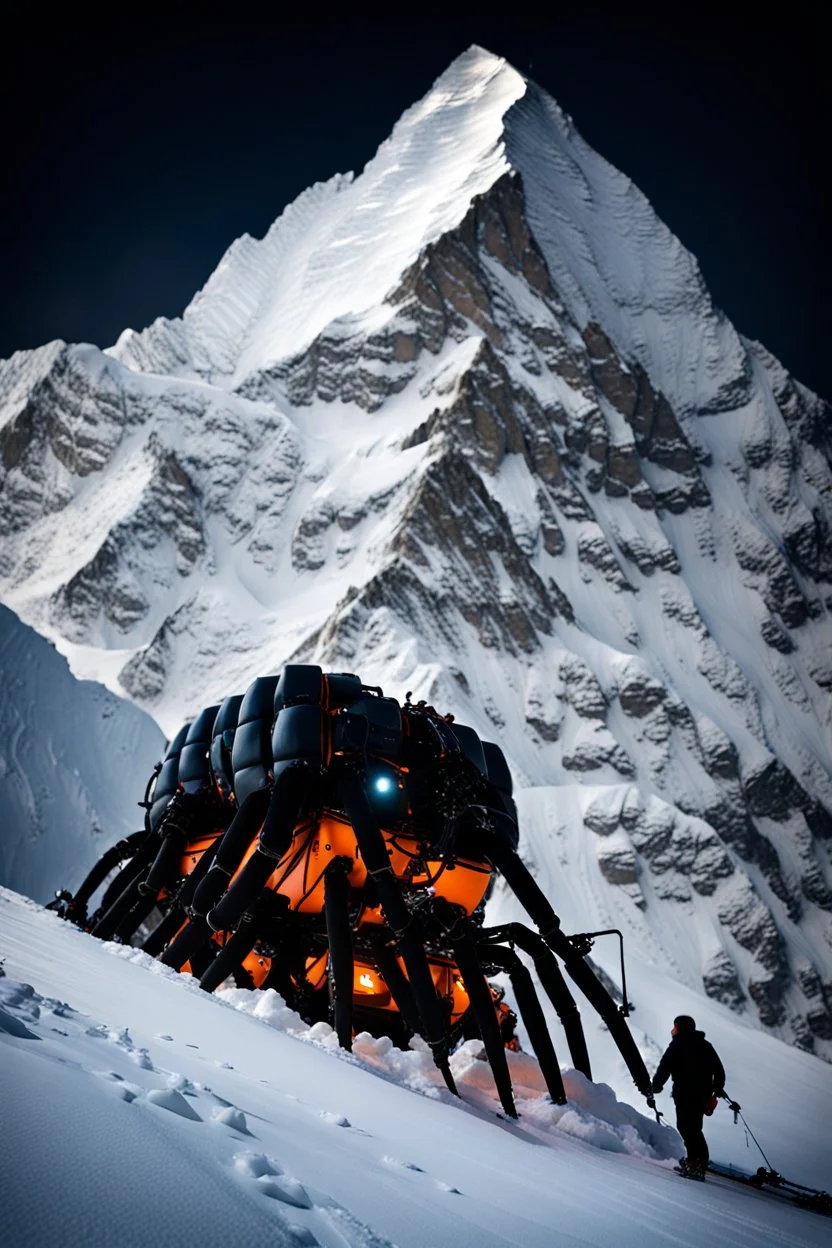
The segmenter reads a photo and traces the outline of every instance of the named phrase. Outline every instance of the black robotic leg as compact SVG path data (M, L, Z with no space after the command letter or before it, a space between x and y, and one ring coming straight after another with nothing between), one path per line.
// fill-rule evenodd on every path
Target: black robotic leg
M130 880L116 899L96 923L91 930L92 935L102 940L112 940L115 936L117 931L140 899L140 894L138 888L139 882L146 868L146 863L134 864L134 872Z
M241 965L253 948L258 936L257 926L254 914L246 913L242 917L236 930L217 954L200 978L200 987L207 992L212 992Z
M82 925L86 920L86 906L92 895L104 881L111 871L127 859L132 858L148 835L145 829L141 830L118 842L104 853L88 874L67 906L66 917L72 921Z
M651 1096L651 1081L645 1065L624 1018L610 995L597 978L583 958L560 929L560 921L546 898L516 852L493 832L483 829L481 834L483 846L488 858L501 873L537 926L548 945L563 961L567 972L601 1016L621 1053L639 1091L646 1096Z
M529 971L513 950L488 943L477 946L482 957L498 965L508 972L514 990L518 1008L545 1080L550 1097L555 1104L565 1104L567 1100L557 1057Z
M399 885L392 871L386 846L366 795L362 772L344 769L339 787L342 804L354 831L359 849L368 871L375 883L386 920L397 939L422 1022L423 1033L434 1054L434 1059L450 1091L458 1095L448 1063L449 1037L442 1007L437 996L424 948L419 939Z
M182 883L176 894L175 900L167 914L148 937L142 946L142 950L155 957L159 954L176 934L187 918L187 909L191 904L196 889L209 870L214 858L220 838L205 850L192 872Z
M115 879L108 887L104 895L97 920L91 928L91 934L102 940L112 939L116 929L138 899L138 884L143 877L158 848L159 838L155 831L144 835L144 839L133 857L118 874Z
M218 902L227 888L231 877L239 866L244 854L261 827L268 811L271 795L269 789L261 789L249 794L237 812L218 845L211 870L193 895L192 906L195 913L205 916Z
M477 952L470 924L465 914L441 898L434 898L434 912L445 930L475 1015L503 1109L509 1117L517 1117L507 1059L494 1004Z
M189 838L187 829L174 821L163 825L164 831L160 847L145 878L139 884L139 892L145 895L157 895L161 890L170 886L181 874L180 863Z
M140 895L134 905L121 921L114 934L114 939L127 944L135 932L149 916L157 904L157 894L148 895Z
M181 970L185 962L191 961L198 952L211 938L211 930L205 918L200 916L193 916L172 942L161 955L160 960L163 964L177 970Z
M147 861L141 853L137 853L134 857L124 865L107 887L103 895L100 906L94 916L95 921L90 929L93 934L96 930L96 926L122 894L130 885L135 883L147 865Z
M565 981L552 951L539 934L519 923L510 923L497 928L483 929L482 938L492 941L518 946L533 958L540 983L554 1006L565 1033L573 1066L588 1078L592 1078L590 1062L580 1014L574 999Z
M187 917L184 911L177 904L165 916L143 943L141 947L143 951L154 957L158 956L168 943L176 934L185 922Z
M372 929L367 935L374 961L379 973L387 984L394 1002L405 1025L412 1032L418 1035L420 1028L420 1019L414 995L409 982L402 971L394 952L391 936L386 929Z
M277 775L256 849L232 885L208 914L209 925L216 931L233 930L244 912L254 905L278 863L290 846L295 829L300 819L306 802L309 779L309 767L302 762L285 768Z
M325 913L331 975L331 986L335 1028L341 1047L350 1051L352 1044L354 973L354 963L351 927L349 913L349 887L348 876L353 864L349 858L336 858L327 867L325 875Z
M218 947L213 941L209 941L197 950L190 960L191 975L200 980L205 974L211 965L218 951Z

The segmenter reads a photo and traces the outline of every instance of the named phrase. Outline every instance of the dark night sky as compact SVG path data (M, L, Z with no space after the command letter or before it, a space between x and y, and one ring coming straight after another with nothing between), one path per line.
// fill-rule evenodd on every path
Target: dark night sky
M158 315L179 315L234 238L246 231L260 237L285 205L310 183L365 164L406 106L421 96L452 58L474 41L503 56L554 94L592 146L630 175L699 260L711 292L741 331L764 342L800 380L832 396L827 339L828 253L820 182L828 152L829 89L820 30L796 7L777 28L722 17L691 16L686 30L637 5L617 20L598 6L549 8L558 17L531 19L506 2L503 18L442 19L409 5L399 17L310 24L190 18L182 6L168 5L168 18L140 6L113 24L34 27L17 44L0 86L5 132L2 166L9 180L0 207L0 357L56 337L110 344L125 326L141 327Z

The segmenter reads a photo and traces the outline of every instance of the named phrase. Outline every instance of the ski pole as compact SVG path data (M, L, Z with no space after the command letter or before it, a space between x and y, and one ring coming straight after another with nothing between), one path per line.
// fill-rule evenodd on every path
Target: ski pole
M661 1121L664 1115L657 1109L654 1096L651 1094L646 1098L648 1106L653 1110L656 1118L657 1124L661 1125Z
M761 1146L751 1130L741 1112L741 1106L735 1101L730 1098L727 1093L723 1093L723 1097L728 1103L734 1115L734 1123L736 1124L739 1118L742 1122L747 1133L751 1138L760 1152L770 1172L774 1173L773 1169Z

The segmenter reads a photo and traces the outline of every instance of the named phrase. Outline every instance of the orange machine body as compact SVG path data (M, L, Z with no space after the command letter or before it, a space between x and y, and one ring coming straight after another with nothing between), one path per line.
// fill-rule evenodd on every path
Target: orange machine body
M293 911L312 914L322 913L324 906L324 877L326 869L334 858L341 857L353 862L348 876L351 887L358 889L365 883L367 873L351 826L342 816L326 813L313 820L305 820L298 825L290 847L269 879L267 887L286 896ZM403 885L418 889L431 889L452 904L461 906L469 916L483 900L493 872L487 864L459 858L453 864L437 859L425 859L418 854L415 840L400 831L382 830L394 874ZM256 837L247 850L235 875L235 880L257 847ZM367 921L378 921L367 914Z
M288 897L291 910L312 914L321 913L324 908L324 881L326 869L335 858L342 857L350 860L349 882L352 887L359 888L365 883L367 872L359 853L351 824L328 813L317 819L304 821L297 827L290 847L268 880L267 887ZM234 877L236 879L257 847L257 838L248 848Z

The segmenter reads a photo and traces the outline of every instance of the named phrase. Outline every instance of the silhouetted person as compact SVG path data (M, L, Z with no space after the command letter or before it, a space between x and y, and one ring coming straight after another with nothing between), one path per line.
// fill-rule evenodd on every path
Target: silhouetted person
M702 1127L704 1113L712 1111L714 1097L724 1095L725 1071L715 1049L705 1038L704 1032L697 1030L694 1019L683 1014L675 1018L671 1034L673 1038L661 1060L652 1083L653 1092L661 1092L668 1078L673 1077L672 1094L676 1106L677 1128L685 1144L687 1155L680 1168L703 1178L710 1158Z

